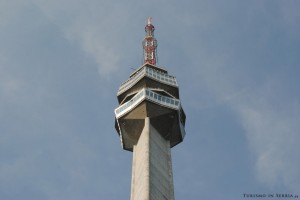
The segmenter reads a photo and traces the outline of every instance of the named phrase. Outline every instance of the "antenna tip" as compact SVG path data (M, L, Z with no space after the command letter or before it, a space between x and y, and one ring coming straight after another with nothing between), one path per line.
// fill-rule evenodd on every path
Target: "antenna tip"
M152 24L152 17L149 16L148 19L148 25Z

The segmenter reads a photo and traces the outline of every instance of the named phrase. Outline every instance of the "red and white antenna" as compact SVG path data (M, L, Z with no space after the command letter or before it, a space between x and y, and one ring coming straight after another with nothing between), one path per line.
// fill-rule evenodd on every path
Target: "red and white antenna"
M150 16L148 19L148 22L145 28L146 35L143 41L144 57L144 63L148 63L154 65L156 65L157 57L157 50L156 52L157 46L157 41L154 37L154 31L155 29L153 25L152 24L152 19Z

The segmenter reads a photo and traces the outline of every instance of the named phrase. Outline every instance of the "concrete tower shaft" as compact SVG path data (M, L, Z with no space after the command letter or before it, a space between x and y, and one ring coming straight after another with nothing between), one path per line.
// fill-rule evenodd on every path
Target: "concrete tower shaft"
M149 118L145 118L145 124L143 130L137 145L134 146L133 157L132 169L131 192L131 200L174 200L173 176L172 171L172 167L170 146L169 141L163 139L156 129L151 125Z

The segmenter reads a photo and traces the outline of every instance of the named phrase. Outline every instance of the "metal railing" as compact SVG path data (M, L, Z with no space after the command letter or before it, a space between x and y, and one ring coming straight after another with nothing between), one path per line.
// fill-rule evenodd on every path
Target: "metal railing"
M168 107L175 110L180 110L181 106L180 105L180 100L162 95L152 91L152 90L145 88L144 88L133 97L132 99L116 108L115 111L116 118L118 118L129 112L130 110L136 106L145 99L146 99L161 105L164 106Z
M144 66L141 70L136 73L136 74L121 85L118 91L117 95L121 94L122 93L131 87L141 79L145 76L149 77L162 83L176 87L178 87L178 85L177 81L175 77L151 68L146 66Z
M148 100L163 106L168 107L172 109L177 110L179 119L179 126L182 137L183 140L186 134L184 126L185 127L183 120L183 114L184 116L183 110L181 106L180 100L162 95L155 92L147 88L144 88L135 95L132 99L116 108L115 111L115 115L117 119L118 119L129 112L143 101ZM118 124L120 131L120 135L122 141L122 132L119 125L119 121Z

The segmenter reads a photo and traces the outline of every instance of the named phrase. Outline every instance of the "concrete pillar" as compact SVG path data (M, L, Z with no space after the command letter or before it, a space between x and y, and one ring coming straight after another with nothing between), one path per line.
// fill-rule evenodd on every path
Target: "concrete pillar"
M134 146L133 151L132 177L131 188L131 200L174 200L174 192L173 181L172 166L171 157L170 142L164 139L158 132L151 124L149 118L145 118L145 124L137 145Z

